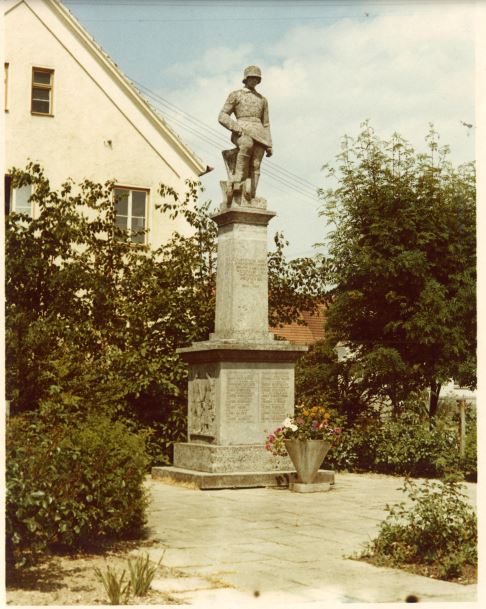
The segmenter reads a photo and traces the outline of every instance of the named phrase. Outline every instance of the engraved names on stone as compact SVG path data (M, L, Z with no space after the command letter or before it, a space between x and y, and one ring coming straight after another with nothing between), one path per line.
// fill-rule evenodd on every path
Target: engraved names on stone
M253 288L260 287L262 282L266 281L267 275L267 264L266 260L259 260L251 258L239 258L234 261L235 267L242 286Z
M290 411L293 410L292 395L292 376L288 370L282 371L270 371L262 372L261 377L260 405L261 421L279 421L292 414Z
M226 411L226 422L251 423L254 419L254 415L251 407L258 398L258 379L253 370L231 370L227 372Z
M279 421L292 414L293 406L293 376L290 370L263 370L252 369L248 370L228 370L226 378L225 418L227 422L236 423L249 423L256 422L255 416L262 422L267 421Z

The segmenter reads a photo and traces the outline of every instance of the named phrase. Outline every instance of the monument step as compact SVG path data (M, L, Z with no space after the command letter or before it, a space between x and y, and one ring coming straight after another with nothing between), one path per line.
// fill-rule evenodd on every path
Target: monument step
M295 471L251 472L210 473L180 468L172 466L162 467L152 467L152 478L163 482L192 484L202 490L266 487L277 487L286 488L297 483L297 475ZM334 471L328 470L319 470L316 475L315 484L334 484Z

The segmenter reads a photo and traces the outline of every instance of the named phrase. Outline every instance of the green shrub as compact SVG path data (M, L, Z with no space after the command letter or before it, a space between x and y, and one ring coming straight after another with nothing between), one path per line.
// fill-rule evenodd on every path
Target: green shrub
M329 454L329 462L337 469L364 471L374 471L388 474L433 477L440 477L452 470L473 470L475 463L475 442L470 439L468 457L461 461L459 455L459 444L457 427L453 422L437 419L431 427L428 419L413 411L406 411L397 418L387 418L382 420L378 417L357 420L355 426L343 431L339 445Z
M366 419L360 418L353 427L347 428L345 424L340 438L338 443L329 454L328 459L330 464L338 470L372 470L374 467L376 438L379 430L379 419Z
M38 414L13 417L7 426L6 465L6 512L7 558L10 564L23 565L38 554L55 547L71 550L107 538L113 538L138 534L143 526L146 501L143 483L147 461L143 438L128 430L124 424L115 422L105 415L90 415L87 419L71 416L52 418Z
M373 559L375 563L394 566L411 565L434 565L438 577L445 579L459 578L467 566L477 567L477 519L474 511L461 490L461 486L455 479L436 482L427 481L421 485L407 479L402 490L408 493L408 497L412 504L407 506L405 502L387 508L389 515L381 525L378 536L368 545L362 557Z
M464 474L466 480L471 481L477 481L477 414L476 409L469 408L466 412L466 439L464 456L460 459L460 466L461 470Z
M388 420L383 423L375 449L375 456L374 469L378 472L410 475L415 476L441 476L448 471L459 467L459 448L457 430L449 426L445 421L435 420L431 428L428 421L421 419L418 414L406 412L397 420Z
M477 446L476 427L467 434L466 439L465 452L464 456L461 460L461 469L464 473L465 479L469 481L477 481Z

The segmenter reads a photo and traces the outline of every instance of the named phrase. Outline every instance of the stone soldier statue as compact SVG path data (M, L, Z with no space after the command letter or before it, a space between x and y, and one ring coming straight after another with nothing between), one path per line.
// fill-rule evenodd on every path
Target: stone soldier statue
M260 174L260 165L265 152L269 158L272 154L272 147L267 99L255 90L256 85L261 82L261 69L256 66L250 66L245 69L243 81L245 88L230 93L218 117L219 123L232 132L231 140L238 148L222 152L228 174L227 190L228 204L232 202L233 194L240 192L248 202L255 197ZM232 113L236 120L231 117Z

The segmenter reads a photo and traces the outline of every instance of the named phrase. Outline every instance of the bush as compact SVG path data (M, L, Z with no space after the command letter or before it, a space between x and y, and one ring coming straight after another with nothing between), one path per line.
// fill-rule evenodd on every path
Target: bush
M405 413L397 420L389 420L384 423L379 433L375 448L375 458L374 469L378 472L410 475L415 476L439 477L450 471L459 467L459 447L457 430L448 426L446 422L438 420L434 421L434 425L429 428L429 422L423 420L414 413Z
M475 412L468 417L466 432L466 437L465 452L463 457L460 462L460 467L464 474L466 480L471 481L477 481L477 429L476 414Z
M10 565L22 566L50 548L75 549L104 539L138 535L143 527L146 499L143 484L147 462L143 438L128 430L124 424L115 422L105 415L92 415L85 419L74 416L51 418L42 413L14 417L7 426L6 467L6 513L7 559Z
M421 486L407 479L402 490L407 493L412 506L408 508L404 502L388 508L389 515L381 525L378 537L369 544L362 557L372 559L374 563L392 566L415 565L433 565L433 574L441 579L454 579L462 576L466 568L477 568L477 520L474 510L469 504L457 481L451 479L438 482L427 481Z
M377 420L369 419L364 420L362 418L357 421L355 425L349 428L344 427L339 442L328 456L328 464L338 470L361 471L373 470L374 466L374 454L375 438L377 431Z
M475 462L475 444L471 436L468 442L467 456L461 461L459 454L459 445L457 427L449 422L437 419L431 427L429 420L413 410L404 412L400 417L383 419L379 417L359 419L352 428L343 431L340 442L329 456L329 462L337 469L373 471L390 474L432 477L440 477L452 470L474 471Z

